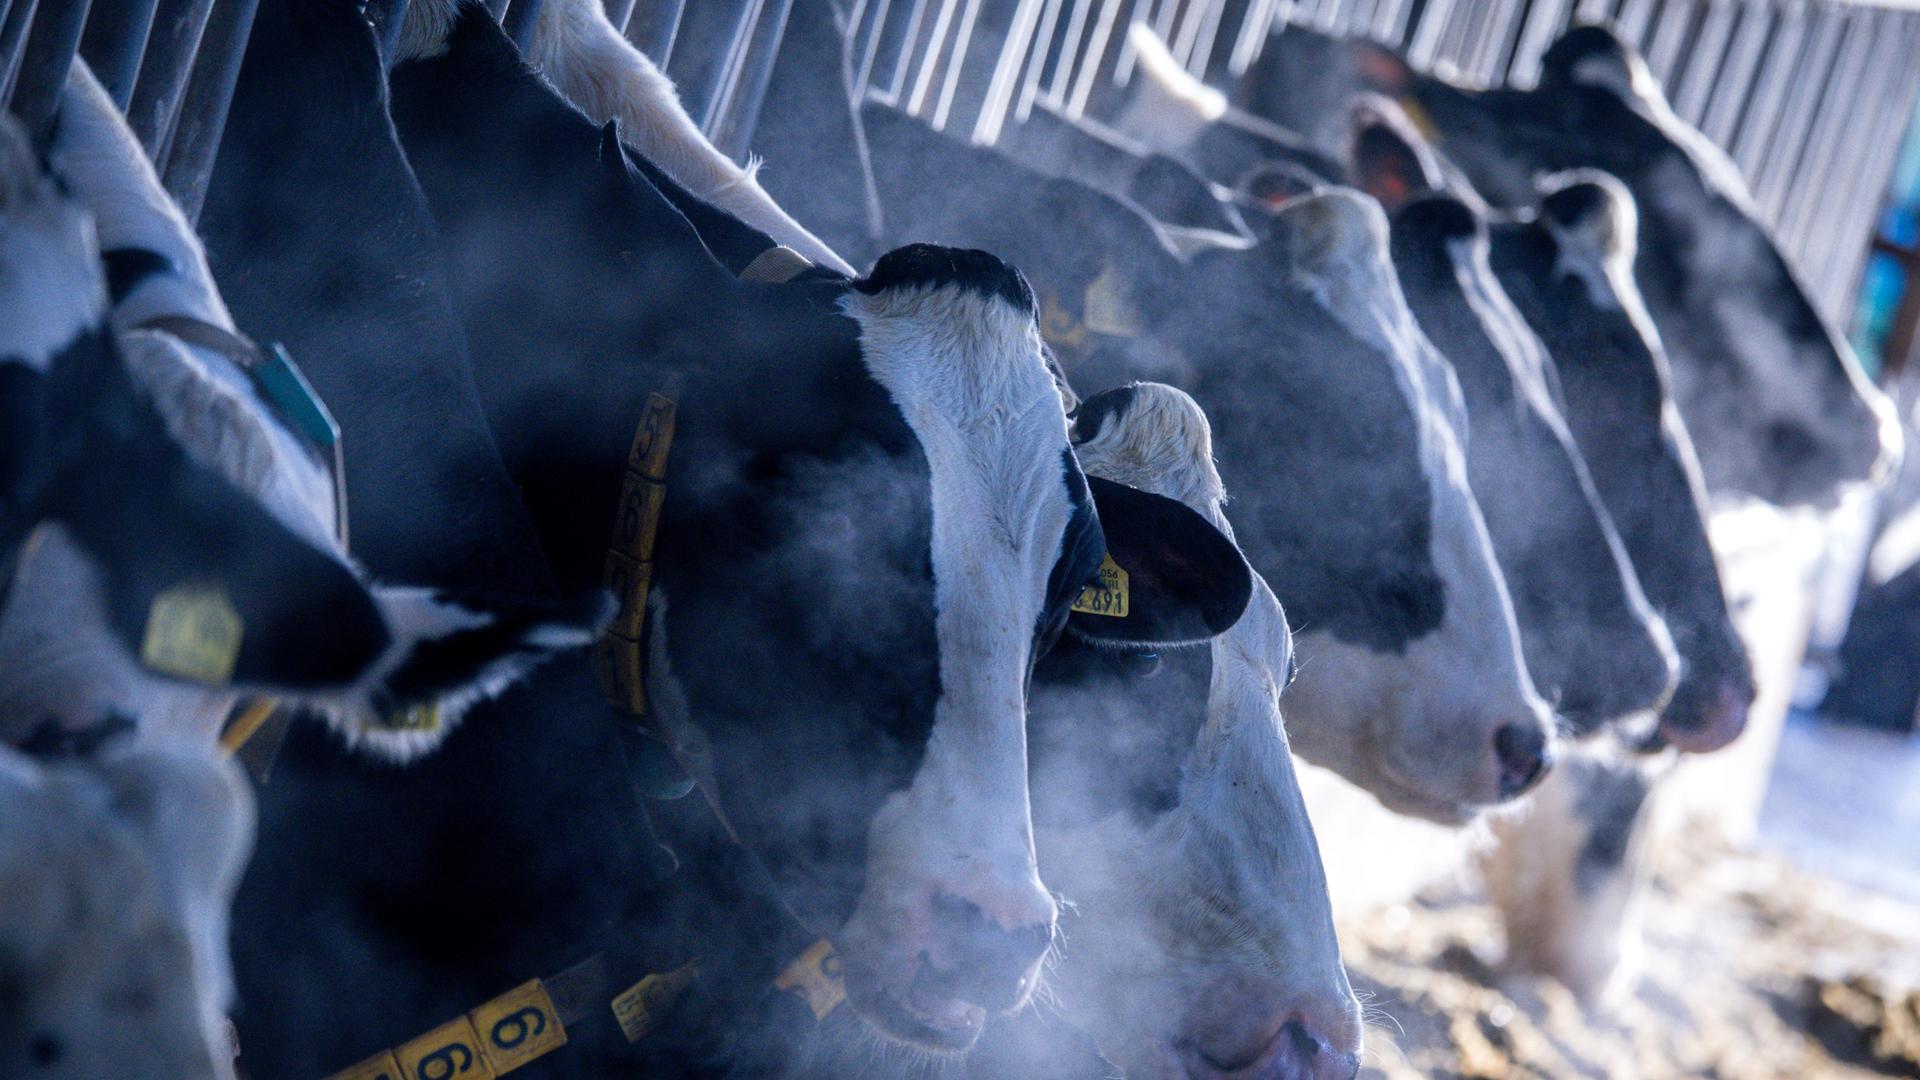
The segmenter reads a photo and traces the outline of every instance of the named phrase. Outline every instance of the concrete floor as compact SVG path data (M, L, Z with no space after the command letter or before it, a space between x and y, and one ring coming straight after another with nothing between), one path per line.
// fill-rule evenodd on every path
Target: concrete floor
M1783 854L1810 871L1920 904L1920 738L1827 722L1795 710L1785 724L1760 817L1757 844Z

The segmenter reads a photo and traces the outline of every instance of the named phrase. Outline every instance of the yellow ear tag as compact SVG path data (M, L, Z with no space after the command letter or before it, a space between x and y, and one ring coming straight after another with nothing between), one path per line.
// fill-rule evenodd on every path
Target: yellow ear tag
M611 1000L611 1008L622 1031L628 1042L637 1042L657 1027L666 1012L698 974L698 961L693 961L676 970L662 974L650 974Z
M493 1080L498 1075L482 1055L479 1037L467 1016L461 1016L395 1049L393 1054L405 1071L406 1080Z
M1129 575L1107 553L1099 567L1097 583L1086 587L1071 607L1071 611L1095 615L1123 618L1128 616L1130 609Z
M482 1055L495 1074L502 1077L564 1045L569 1040L553 1003L540 979L533 979L472 1010L467 1017L479 1038Z
M789 965L775 981L775 989L800 992L817 1020L823 1020L846 999L841 976L841 963L829 941L822 939L812 945Z
M176 585L157 594L151 604L141 647L141 664L158 673L212 685L225 685L231 678L240 648L244 627L243 620L222 589L211 584Z
M1440 140L1440 134L1431 116L1418 98L1411 94L1404 94L1397 99L1398 104L1417 132L1430 143L1437 144Z

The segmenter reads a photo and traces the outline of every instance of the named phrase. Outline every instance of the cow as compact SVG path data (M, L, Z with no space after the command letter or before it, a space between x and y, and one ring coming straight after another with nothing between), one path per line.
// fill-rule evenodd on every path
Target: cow
M1672 111L1641 59L1606 28L1588 25L1571 28L1546 50L1534 89L1467 90L1414 71L1402 57L1376 45L1353 42L1343 64L1314 68L1409 102L1447 162L1495 205L1524 208L1537 200L1536 178L1578 168L1598 169L1617 177L1635 198L1640 230L1635 279L1671 359L1674 396L1694 438L1709 492L1756 497L1782 505L1830 505L1842 485L1884 476L1898 459L1902 438L1890 402L1867 378L1848 346L1825 321L1770 235L1731 159ZM1265 101L1284 96L1299 72L1285 70L1278 50L1254 66L1229 95L1236 101Z
M1273 593L1256 577L1253 600L1239 622L1205 649L1166 650L1146 657L1068 641L1036 671L1032 727L1036 842L1046 879L1076 906L1063 920L1064 943L1052 976L1061 1015L1089 1034L1107 1060L1127 1078L1262 1075L1345 1078L1358 1070L1359 1011L1341 965L1319 853L1294 773L1278 703L1295 667L1287 619ZM1089 474L1179 499L1232 536L1207 418L1190 396L1164 384L1142 383L1103 392L1080 403L1073 419L1076 452Z
M1356 109L1351 165L1354 180L1391 212L1391 251L1401 285L1414 314L1456 371L1469 412L1468 471L1513 598L1529 669L1571 733L1582 737L1613 721L1649 716L1663 708L1676 687L1678 660L1668 628L1649 606L1638 576L1562 414L1552 358L1509 299L1488 262L1489 240L1486 216L1467 201L1441 191L1417 144L1381 107Z
M120 744L84 760L41 761L0 746L0 999L0 1075L75 1080L112 1076L161 1076L183 1080L232 1080L233 1051L224 1018L231 991L226 944L227 907L252 842L253 812L249 790L235 768L189 745Z
M1236 493L1239 543L1298 623L1303 675L1293 691L1293 748L1310 761L1335 768L1394 809L1455 823L1527 788L1550 756L1547 712L1526 674L1505 589L1465 477L1455 425L1458 389L1432 381L1445 368L1400 301L1387 260L1385 222L1376 204L1349 191L1298 198L1270 220L1260 244L1221 244L1184 260L1172 254L1157 225L1130 204L1069 181L1050 180L984 149L964 146L897 112L870 104L860 114L889 234L933 236L1010 252L1041 287L1043 327L1071 380L1092 387L1156 378L1192 393L1215 423L1224 478ZM812 204L800 188L787 198L844 251L870 246L858 207L821 190ZM968 176L960 188L930 182L940 176ZM826 172L841 156L814 152Z
M125 343L129 368L174 437L195 460L253 498L301 540L347 567L331 468L273 404L263 383L241 366L265 360L248 353L209 276L200 247L104 90L83 63L76 62L64 91L49 154L55 178L91 211L107 269L108 325ZM375 587L376 614L392 639L379 658L341 690L291 694L290 703L319 714L347 741L400 761L432 749L475 701L495 695L555 652L584 647L592 639L597 601L569 617L562 606L464 599L427 589ZM103 599L82 547L62 532L45 536L21 567L21 582L0 625L0 653L9 657L0 700L39 723L67 720L83 726L99 715L138 716L148 734L190 738L210 746L238 694L225 687L156 679L112 643L113 631L101 612ZM330 625L324 619L298 631L301 642L325 641ZM409 723L408 709L432 708L434 724Z
M1625 187L1603 173L1581 172L1546 180L1534 218L1494 225L1490 263L1515 305L1548 348L1561 388L1562 411L1650 600L1669 626L1683 668L1672 699L1661 709L1655 739L1686 752L1707 753L1727 745L1742 732L1756 689L1750 660L1732 617L1707 530L1708 496L1678 402L1661 336L1655 331L1635 288L1635 204Z
M988 253L918 244L886 253L864 277L773 286L734 280L612 137L567 104L524 63L482 6L463 7L441 51L394 68L391 105L402 143L438 222L484 405L561 584L601 580L633 435L654 389L679 402L650 590L627 597L632 615L644 608L646 691L664 734L734 836L767 869L786 904L838 949L854 1009L887 1037L934 1050L969 1046L989 1012L1018 1008L1033 991L1056 911L1035 870L1027 808L1023 683L1069 621L1069 608L1106 556L1137 571L1136 616L1080 627L1094 639L1201 641L1233 622L1243 605L1215 564L1239 556L1203 518L1175 502L1086 478L1071 455L1057 393L1043 358L1032 291L1018 272Z
M545 0L539 5L525 55L569 102L599 124L617 119L637 150L698 196L770 234L815 263L853 278L855 270L786 212L760 187L758 160L742 167L715 148L688 116L669 77L613 26L599 0ZM431 54L443 45L458 16L461 0L422 0L407 7L393 61L397 63Z

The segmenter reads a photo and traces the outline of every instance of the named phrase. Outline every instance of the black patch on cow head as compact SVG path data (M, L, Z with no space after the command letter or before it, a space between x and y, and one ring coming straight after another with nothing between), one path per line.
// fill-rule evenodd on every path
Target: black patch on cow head
M1600 86L1611 89L1630 86L1635 79L1639 62L1629 47L1608 27L1600 24L1589 24L1572 27L1551 44L1541 58L1540 86L1550 89L1575 85Z
M855 289L869 295L896 288L955 286L986 297L998 297L1031 317L1037 310L1033 292L1022 272L988 252L921 243L894 249L881 256L866 276L852 284Z
M1095 394L1083 400L1072 415L1071 440L1077 444L1094 440L1111 423L1117 422L1125 417L1137 399L1137 384L1129 384Z
M173 272L174 268L170 260L158 253L148 249L128 247L105 250L101 255L111 302L116 304L122 301L150 277Z

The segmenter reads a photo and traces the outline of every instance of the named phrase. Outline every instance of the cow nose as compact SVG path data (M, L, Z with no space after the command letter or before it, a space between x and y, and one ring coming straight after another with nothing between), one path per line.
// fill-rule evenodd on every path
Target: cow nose
M1357 1053L1337 1051L1328 1039L1299 1020L1290 1020L1280 1027L1269 1042L1235 1059L1221 1060L1204 1051L1199 1054L1199 1067L1190 1069L1190 1080L1350 1080L1358 1074L1361 1059Z
M1039 963L1051 945L1053 933L1050 902L1048 917L1010 929L971 900L946 892L931 898L932 932L944 963L931 962L923 972L922 988L944 997L999 1011L1009 1011L1025 1003L1037 977Z
M1723 748L1735 740L1744 729L1754 692L1750 684L1740 680L1724 680L1708 700L1697 709L1668 708L1661 716L1657 731L1658 739L1684 753L1709 753Z
M1544 776L1550 767L1552 755L1545 729L1537 723L1521 721L1504 723L1494 734L1494 749L1499 771L1499 795L1502 800L1514 798L1530 789Z

